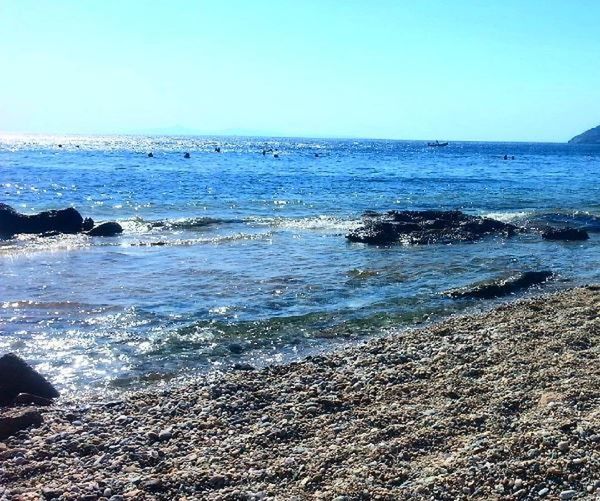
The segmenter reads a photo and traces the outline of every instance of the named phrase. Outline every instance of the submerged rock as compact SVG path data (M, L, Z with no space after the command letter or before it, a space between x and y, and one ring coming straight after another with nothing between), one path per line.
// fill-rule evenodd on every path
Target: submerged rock
M584 229L569 228L555 229L551 228L546 230L542 234L542 238L548 240L573 241L583 241L589 239L589 234Z
M86 233L90 236L113 236L119 234L123 232L123 228L119 223L113 222L105 222L93 228Z
M12 404L20 393L24 393L48 399L58 398L59 392L40 374L19 357L12 353L0 357L0 405L7 405Z
M478 240L486 236L493 235L511 236L518 230L516 226L489 218L468 215L460 211L440 211L429 210L425 211L393 211L383 214L370 212L364 215L364 225L352 231L346 237L349 241L378 245L386 245L398 242L417 245L426 244L462 242L470 242Z
M532 286L541 284L552 278L553 274L551 271L527 271L515 277L499 281L479 283L465 288L450 291L446 294L454 298L471 298L490 299L516 293Z
M23 409L14 409L6 410L0 414L0 440L3 440L16 433L31 426L38 426L42 424L43 419L40 413L36 409L28 408Z

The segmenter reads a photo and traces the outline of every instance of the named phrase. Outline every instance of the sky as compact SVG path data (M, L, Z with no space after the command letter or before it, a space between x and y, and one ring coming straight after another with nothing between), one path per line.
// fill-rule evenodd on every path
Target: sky
M451 0L293 0L163 0L148 1L134 0L0 0L0 131L46 133L180 133L503 141L563 141L600 123L600 3L596 0Z

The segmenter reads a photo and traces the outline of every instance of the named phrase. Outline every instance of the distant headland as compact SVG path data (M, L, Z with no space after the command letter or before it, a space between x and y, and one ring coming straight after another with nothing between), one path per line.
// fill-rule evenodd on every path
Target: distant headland
M600 125L591 129L590 129L585 132L574 137L568 143L577 144L600 144Z

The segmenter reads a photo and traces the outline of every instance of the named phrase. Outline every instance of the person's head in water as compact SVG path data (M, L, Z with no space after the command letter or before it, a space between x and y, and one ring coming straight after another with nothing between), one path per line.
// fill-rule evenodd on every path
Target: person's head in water
M147 156L151 158L153 157L153 153L151 151Z
M190 154L187 152L184 154L184 158L188 159L190 158Z
M505 154L503 158L505 159L503 160L508 160L508 156Z

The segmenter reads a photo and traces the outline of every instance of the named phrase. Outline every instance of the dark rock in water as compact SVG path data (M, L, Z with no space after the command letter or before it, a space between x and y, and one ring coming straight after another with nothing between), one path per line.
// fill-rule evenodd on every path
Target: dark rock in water
M119 223L113 222L107 222L99 225L93 228L86 233L90 236L113 236L119 234L123 232L123 228Z
M244 363L235 363L232 368L233 370L240 371L255 371L256 369L255 367L250 364Z
M239 354L243 353L244 349L243 345L239 343L231 343L228 347L231 353L235 354Z
M46 211L33 215L27 215L18 213L11 207L5 204L0 204L0 235L10 237L16 234L41 234L49 232L55 232L71 234L78 233L83 231L84 221L80 213L73 208Z
M490 235L512 236L518 229L516 226L489 218L467 215L460 211L391 211L385 214L380 214L369 212L364 215L364 222L362 226L352 231L347 235L347 239L353 242L359 242L376 245L387 245L398 242L409 244L426 244L464 242L471 242Z
M589 239L587 231L580 229L572 228L552 229L545 230L542 234L542 238L548 240L575 241L581 241Z
M150 158L152 158L154 156L152 152L151 152L146 155Z
M473 286L447 292L450 297L457 298L474 298L489 299L503 296L515 293L526 289L534 285L542 284L552 278L553 273L549 271L543 271L535 272L529 271L521 274L515 277L504 280L480 283Z
M191 157L190 154L191 153L186 152L184 155L185 160L186 159L189 159Z
M6 410L0 413L0 440L5 439L14 434L31 426L38 426L42 424L43 420L42 416L36 409L14 409Z
M58 398L59 392L40 374L31 367L22 359L13 353L10 353L0 357L0 405L10 405L20 393L27 393L48 399Z
M82 229L82 231L87 231L91 230L94 226L94 222L92 218L85 218L83 222Z

